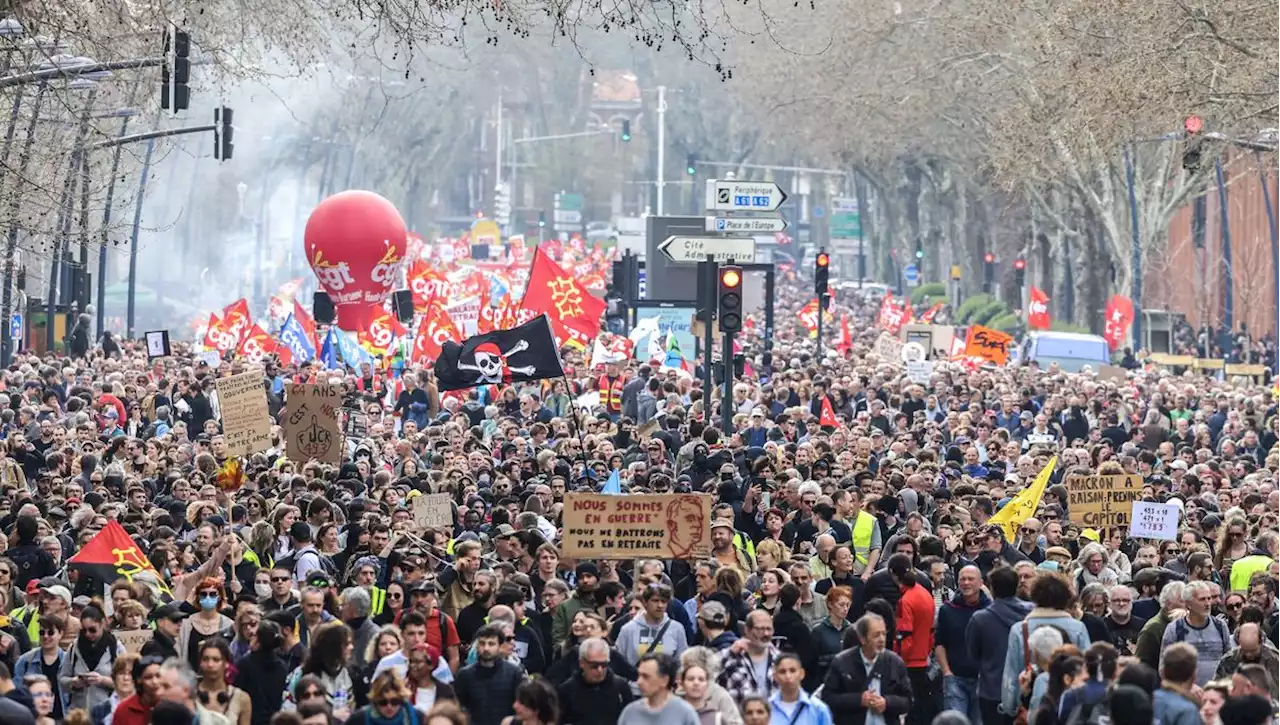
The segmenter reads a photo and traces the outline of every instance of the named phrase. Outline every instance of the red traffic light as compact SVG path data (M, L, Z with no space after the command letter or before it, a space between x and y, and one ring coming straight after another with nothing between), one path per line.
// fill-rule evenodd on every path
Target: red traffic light
M984 255L984 260L986 264L991 264L995 262L995 255L989 252Z
M826 253L819 253L816 257L816 266L821 267L829 267L829 255Z
M737 288L741 283L741 274L735 269L728 269L721 272L721 283L724 287L731 288Z
M1016 258L1013 264L1014 269L1019 270L1025 269L1026 263L1023 258Z
M1194 115L1186 116L1184 123L1184 128L1188 134L1199 134L1203 129L1203 120L1201 117Z

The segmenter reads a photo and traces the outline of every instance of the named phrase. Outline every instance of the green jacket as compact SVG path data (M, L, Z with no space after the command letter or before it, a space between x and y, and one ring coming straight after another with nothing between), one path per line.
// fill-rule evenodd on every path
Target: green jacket
M579 598L579 594L575 591L572 596L557 606L552 618L552 639L554 647L559 648L565 641L569 635L572 622L578 611L595 611L594 606L589 605Z
M1146 623L1142 629L1136 641L1135 654L1140 661L1158 671L1161 647L1164 633L1170 622L1168 614L1163 610Z

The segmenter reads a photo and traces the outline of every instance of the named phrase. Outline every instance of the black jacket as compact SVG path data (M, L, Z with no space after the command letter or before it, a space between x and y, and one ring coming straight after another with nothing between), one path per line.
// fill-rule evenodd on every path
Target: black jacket
M622 708L636 699L627 680L611 672L598 684L586 683L580 671L557 688L561 707L559 723L563 725L612 725L618 722Z
M887 725L900 725L902 716L910 710L912 705L912 692L907 670L903 661L896 653L886 650L878 656L870 674L865 669L860 648L852 648L835 657L824 681L821 699L826 703L831 711L834 725L864 725L868 711L861 703L861 698L870 679L869 674L880 676L880 695L886 699L886 709L883 715Z
M548 668L545 676L554 685L558 686L577 676L580 671L580 660L578 650L575 645ZM637 679L638 675L635 669L619 651L610 647L610 672L630 682Z
M234 685L248 693L253 704L251 719L251 725L268 725L274 714L280 710L286 681L289 671L284 661L274 653L255 651L247 655L236 662L237 673Z
M458 672L454 685L459 705L470 714L473 725L500 725L504 718L514 714L513 708L516 690L524 680L524 674L519 667L504 660L498 660L493 666L487 667L479 663L466 666Z
M155 655L166 659L178 657L176 642L158 630L153 633L152 639L146 642L141 649L140 654L143 657Z

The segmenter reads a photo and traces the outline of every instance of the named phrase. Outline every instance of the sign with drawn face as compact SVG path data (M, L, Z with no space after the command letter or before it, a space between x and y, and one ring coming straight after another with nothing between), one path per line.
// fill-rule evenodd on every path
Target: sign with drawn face
M612 559L652 558L661 559L705 559L711 551L711 496L696 494L616 495L571 493L565 496L563 550L566 557Z
M326 384L292 384L287 387L286 412L284 427L287 454L290 459L300 462L315 460L337 464L342 462L343 440L336 413L342 402L342 393L338 386Z

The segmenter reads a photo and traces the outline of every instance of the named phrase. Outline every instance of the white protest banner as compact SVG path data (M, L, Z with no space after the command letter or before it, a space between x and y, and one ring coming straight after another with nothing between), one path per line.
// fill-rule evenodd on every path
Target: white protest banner
M427 494L414 497L412 507L415 524L420 531L426 528L448 528L453 526L453 511L449 494L444 493Z
M914 360L906 362L906 370L909 377L912 382L922 386L929 385L934 366L934 362L930 360Z
M873 348L873 352L879 357L881 364L898 364L901 360L901 356L903 344L898 338L888 333L882 333L877 339Z
M1129 531L1130 537L1136 539L1145 538L1171 541L1176 539L1179 519L1179 510L1176 505L1141 501L1134 501Z
M228 456L246 456L265 450L271 446L271 419L269 414L264 375L259 369L240 374L216 379L216 386Z

